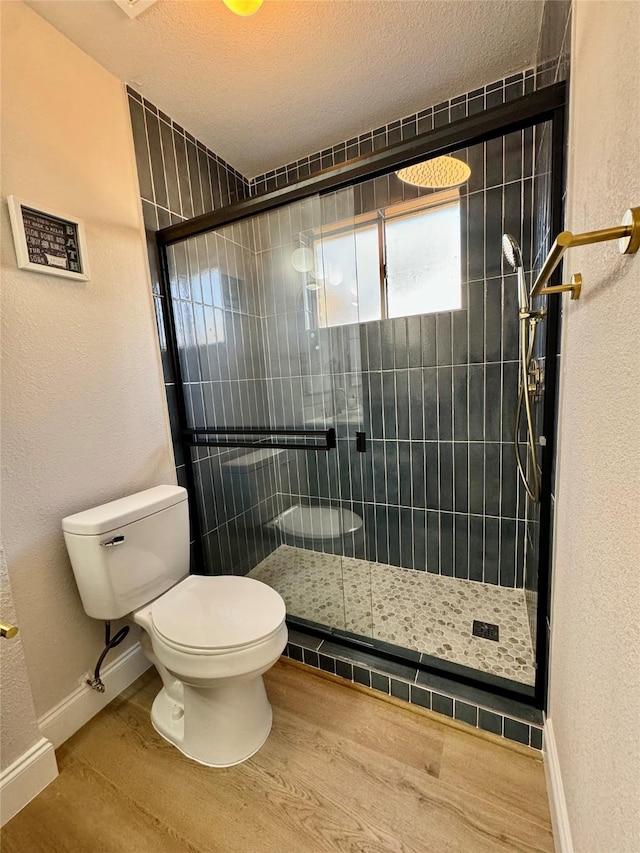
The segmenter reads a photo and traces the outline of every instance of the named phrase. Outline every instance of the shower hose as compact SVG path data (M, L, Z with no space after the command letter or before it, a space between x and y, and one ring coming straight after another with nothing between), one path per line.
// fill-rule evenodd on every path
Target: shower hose
M521 379L516 414L514 434L514 444L516 460L519 472L526 490L531 499L535 502L539 501L540 487L537 460L537 456L531 406L531 396L529 392L529 372L535 343L536 329L540 317L531 317L527 309L525 317L521 316L520 325L520 357ZM520 426L523 408L526 414L527 430L527 460L523 460L519 440ZM527 477L526 466L528 460L531 466L531 477Z

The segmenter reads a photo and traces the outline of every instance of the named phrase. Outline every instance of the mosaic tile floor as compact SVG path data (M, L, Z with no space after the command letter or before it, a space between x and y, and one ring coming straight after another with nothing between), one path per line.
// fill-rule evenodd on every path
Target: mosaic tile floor
M524 591L458 579L282 545L251 571L249 575L266 583L282 595L290 615L367 636L531 685L535 675ZM472 636L473 619L499 624L500 638L498 642Z

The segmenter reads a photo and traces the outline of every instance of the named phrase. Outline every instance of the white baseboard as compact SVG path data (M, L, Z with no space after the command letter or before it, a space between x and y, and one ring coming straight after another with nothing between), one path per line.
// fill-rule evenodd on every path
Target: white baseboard
M21 756L0 774L0 827L5 824L57 777L58 771L53 744L43 736L35 745Z
M554 838L554 842L557 853L574 853L569 820L558 755L552 721L546 718L544 728L544 739L543 752L545 772L546 776Z
M138 642L103 669L101 676L106 688L104 693L99 693L84 683L49 711L39 718L38 723L42 735L50 741L56 749L76 732L152 665L144 655Z

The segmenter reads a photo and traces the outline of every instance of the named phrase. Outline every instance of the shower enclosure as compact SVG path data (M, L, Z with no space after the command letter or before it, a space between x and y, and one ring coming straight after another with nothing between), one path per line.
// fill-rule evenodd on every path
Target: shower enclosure
M177 382L182 445L192 513L193 571L250 575L271 585L283 595L291 624L374 648L378 653L543 706L545 679L549 478L552 459L557 308L551 300L539 334L538 375L546 373L532 400L540 434L545 435L541 504L532 502L518 476L513 440L519 386L518 281L502 254L501 235L506 230L518 239L528 276L544 252L549 231L560 225L564 87L562 83L355 160L289 187L259 196L157 232L166 301L166 339ZM395 175L398 168L448 154L469 165L470 177L460 186L428 189L404 183Z

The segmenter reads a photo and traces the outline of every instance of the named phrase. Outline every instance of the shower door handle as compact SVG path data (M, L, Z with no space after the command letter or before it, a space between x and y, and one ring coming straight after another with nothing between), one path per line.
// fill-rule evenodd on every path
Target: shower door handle
M366 432L362 431L356 431L355 435L356 439L356 451L358 452L365 453L367 449L366 442Z

